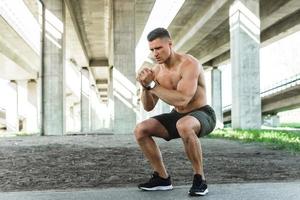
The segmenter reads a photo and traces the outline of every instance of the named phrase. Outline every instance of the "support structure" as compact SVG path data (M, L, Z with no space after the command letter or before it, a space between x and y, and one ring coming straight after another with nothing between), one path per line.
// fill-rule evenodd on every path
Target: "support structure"
M44 0L44 5L48 12L45 13L44 23L53 26L57 31L56 35L46 28L43 32L42 59L42 118L42 135L63 135L65 132L65 79L64 75L65 71L64 66L65 38L65 6L63 0Z
M212 106L215 112L216 116L217 123L216 124L216 128L223 128L223 120L222 101L222 76L221 69L220 71L217 67L213 67L212 71L211 72L211 96Z
M19 131L19 127L18 110L18 85L16 81L15 80L11 80L8 84L7 104L6 107L6 122L7 132L11 132L15 133Z
M27 83L27 104L26 123L26 131L30 133L37 133L38 131L38 106L37 87L37 82L34 80L29 80Z
M260 64L259 60L260 40L260 29L259 6L259 0L235 0L230 7L230 53L232 69L232 127L236 129L260 129L261 125L261 110L260 87Z
M90 87L89 72L88 68L84 67L81 70L81 105L80 103L81 107L81 132L89 132L91 128L90 117L91 116L90 113Z
M136 123L136 107L135 102L136 90L135 57L135 0L113 0L113 31L114 39L113 56L114 60L113 77L114 111L114 133L118 134L123 133L127 134L132 133Z

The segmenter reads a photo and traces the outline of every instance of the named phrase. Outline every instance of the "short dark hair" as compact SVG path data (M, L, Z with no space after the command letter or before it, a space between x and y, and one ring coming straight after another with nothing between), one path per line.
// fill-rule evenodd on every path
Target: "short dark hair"
M153 30L147 35L147 40L150 42L158 38L163 38L168 37L166 38L171 38L169 33L167 29L163 28L157 28Z

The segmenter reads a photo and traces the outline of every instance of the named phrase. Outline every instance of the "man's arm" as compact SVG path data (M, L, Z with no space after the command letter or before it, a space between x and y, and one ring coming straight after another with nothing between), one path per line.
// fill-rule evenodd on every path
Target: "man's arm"
M152 88L151 93L155 94L158 97L167 103L171 105L183 107L187 105L191 100L195 94L197 87L198 79L200 71L198 63L195 61L191 61L188 65L184 66L184 68L182 71L182 77L180 81L178 82L176 90L173 90L167 89L159 85L157 85L153 90Z
M137 80L142 86L141 101L145 110L148 111L152 111L155 106L158 100L158 97L154 94L150 93L149 90L145 89L145 86L149 84L155 77L155 73L156 69L154 66L153 70L146 68L143 69L138 73Z
M158 97L154 94L150 93L150 91L145 89L145 88L142 89L141 100L141 101L145 110L148 111L154 110L153 109L157 103L158 99Z

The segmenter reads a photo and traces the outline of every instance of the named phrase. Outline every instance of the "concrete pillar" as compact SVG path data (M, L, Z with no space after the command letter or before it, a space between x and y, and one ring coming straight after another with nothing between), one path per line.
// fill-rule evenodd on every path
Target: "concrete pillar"
M272 114L272 115L263 116L263 124L264 126L275 127L279 127L280 125L280 116L276 114Z
M38 131L38 106L37 87L37 82L34 80L29 80L27 83L27 106L26 123L26 131L30 133L37 133Z
M215 112L217 121L216 126L216 128L223 128L223 120L222 101L222 75L221 70L217 69L219 68L214 67L211 72L211 96L212 106Z
M113 84L114 88L114 133L132 133L136 123L136 115L135 110L137 109L134 103L136 93L135 54L135 0L114 0L113 3L113 18L114 52Z
M230 51L232 70L232 127L240 129L260 129L261 125L261 110L260 87L260 71L259 60L260 38L259 2L259 0L235 0L230 7L230 45L231 49Z
M76 104L75 102L73 107L74 117L74 131L79 132L81 131L81 106L80 102L76 102Z
M18 80L17 82L16 80L17 86L17 91L18 101L17 99L18 105L17 103L18 109L17 107L18 112L19 126L19 131L24 132L28 131L27 130L27 110L29 107L28 108L27 93L28 93L27 88L27 81L23 80Z
M91 122L90 115L90 87L89 72L87 68L85 67L83 67L81 71L81 132L89 132L91 128L91 125L90 120Z
M108 118L108 129L113 130L114 128L114 103L113 86L113 67L111 67L109 68L109 72L108 89L108 100L107 104L109 116L107 116Z
M7 132L18 132L19 130L18 108L18 86L16 81L13 80L8 83L8 90L6 105L5 110L6 108L6 122Z
M97 104L99 100L98 101L97 95L95 89L96 89L94 84L93 86L92 84L90 91L91 107L90 112L91 118L90 122L91 120L91 130L94 131L98 128L99 122L99 120L97 114L97 106L98 106Z
M42 134L47 135L63 135L65 132L65 79L64 75L65 71L64 66L64 55L65 49L64 40L65 42L64 36L65 8L63 0L44 0L45 8L48 12L46 12L45 19L46 24L49 24L54 27L58 31L55 35L50 29L48 30L46 25L46 29L43 34L42 63L42 104L43 122Z
M161 113L169 113L170 111L170 105L162 101L161 102Z

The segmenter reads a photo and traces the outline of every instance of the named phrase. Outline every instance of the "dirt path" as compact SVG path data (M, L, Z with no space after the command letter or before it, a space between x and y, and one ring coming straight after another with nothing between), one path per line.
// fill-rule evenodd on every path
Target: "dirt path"
M75 188L100 188L134 186L148 179L151 172L149 165L136 145L132 135L123 135L121 136L75 136L53 137L30 137L0 138L0 191L38 190ZM259 144L244 144L239 142L217 139L205 138L201 140L203 146L206 177L209 183L215 183L258 182L282 180L300 180L300 154L294 155L284 151L271 149ZM192 174L191 166L185 155L181 140L175 140L168 142L158 140L168 170L171 175L174 185L191 184Z

